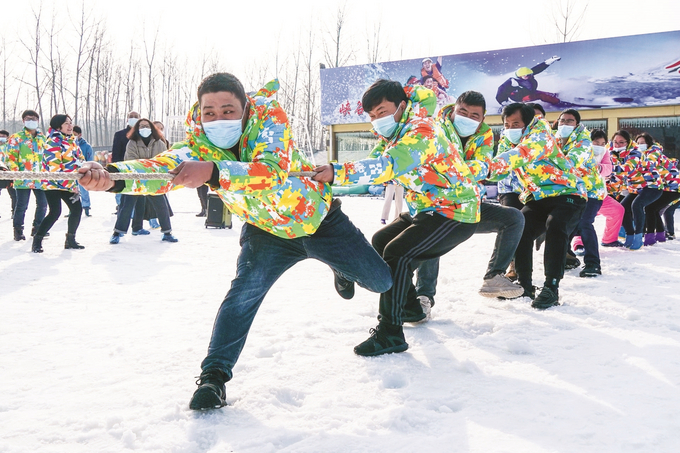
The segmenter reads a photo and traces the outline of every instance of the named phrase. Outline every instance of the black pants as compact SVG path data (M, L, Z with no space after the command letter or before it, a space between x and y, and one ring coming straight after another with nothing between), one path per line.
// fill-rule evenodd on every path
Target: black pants
M387 226L376 232L372 239L372 244L391 269L393 282L391 289L381 294L379 311L381 322L399 326L403 324L402 311L408 302L417 303L416 291L412 281L414 271L420 262L426 260L442 256L473 235L477 225L454 221L432 211L418 213L413 219L408 213L403 213Z
M625 209L622 225L625 230L627 235L640 234L644 232L645 226L645 207L649 205L660 198L663 193L661 190L645 187L636 194L630 193L620 203Z
M75 234L80 223L82 212L82 205L79 196L75 202L72 200L75 194L72 192L64 190L44 190L48 206L48 212L38 228L36 235L44 236L50 230L61 214L61 202L63 201L69 209L68 225L67 230L68 234Z
M196 189L201 205L201 210L206 212L207 208L208 193L209 189L208 186L204 184Z
M675 192L663 191L661 197L645 207L645 211L646 233L664 232L665 230L663 221L660 214L661 210L672 202L680 198L680 192Z
M513 193L503 193L498 195L498 199L500 204L504 206L514 207L519 210L523 209L524 205L519 199L520 194L512 192Z
M569 244L569 238L579 221L587 202L586 200L575 195L561 195L527 202L522 211L525 217L525 222L523 234L515 254L515 267L520 284L525 287L532 286L533 258L534 239L546 232L544 258L544 270L547 283L555 284L554 279L558 281L563 277L566 255Z

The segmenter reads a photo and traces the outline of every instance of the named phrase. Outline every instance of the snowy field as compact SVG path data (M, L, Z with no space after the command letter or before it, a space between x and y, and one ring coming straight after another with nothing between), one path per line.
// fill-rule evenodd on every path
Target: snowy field
M199 414L188 409L217 310L234 276L241 222L236 221L232 230L205 230L195 190L185 190L170 194L176 244L161 243L159 231L143 237L125 236L115 247L108 243L115 219L113 195L92 193L92 218L83 218L77 237L87 249L80 251L63 250L66 220L59 219L39 256L30 252L30 242L13 242L8 195L3 190L0 200L0 452L382 452L676 452L680 450L680 239L637 251L602 249L604 276L594 279L579 279L577 270L568 271L561 285L561 306L542 312L532 309L527 299L500 301L477 295L495 236L478 234L443 258L432 322L405 329L409 351L370 359L356 356L352 350L377 323L378 296L359 288L353 301L343 300L334 292L332 270L310 259L287 272L265 299L227 389L228 407ZM382 199L343 198L343 208L369 239L378 228ZM535 283L542 284L542 257L538 253ZM26 223L34 216L31 202Z

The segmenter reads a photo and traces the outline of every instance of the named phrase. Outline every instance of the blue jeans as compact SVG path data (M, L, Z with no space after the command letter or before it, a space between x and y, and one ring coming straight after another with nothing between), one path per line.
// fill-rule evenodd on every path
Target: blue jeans
M625 209L623 220L623 226L627 235L640 234L644 233L645 223L645 207L649 205L661 197L664 191L645 187L636 194L629 194L620 202Z
M118 211L116 223L114 227L114 231L121 234L127 233L134 210L134 217L132 220L132 231L140 231L143 227L143 222L144 218L146 197L137 195L122 195L120 205Z
M89 191L88 191L79 184L79 190L81 202L83 208L91 208Z
M284 272L298 262L308 258L314 258L326 264L347 279L370 291L379 293L387 291L392 285L390 269L361 233L338 207L328 214L316 232L310 236L291 239L280 238L249 224L244 224L240 239L241 251L238 258L236 275L227 294L218 311L214 325L207 356L201 364L203 370L214 368L222 369L231 380L233 368L245 343L247 335L256 314L267 292Z
M28 205L31 191L33 191L36 201L36 208L33 223L33 227L37 228L45 217L47 206L47 202L44 191L39 189L16 189L16 206L14 214L13 224L14 228L23 228L25 215Z
M595 219L604 201L592 198L588 198L587 203L577 227L577 232L580 232L581 239L583 243L584 251L584 263L587 265L593 265L600 266L599 243L595 229L593 225Z

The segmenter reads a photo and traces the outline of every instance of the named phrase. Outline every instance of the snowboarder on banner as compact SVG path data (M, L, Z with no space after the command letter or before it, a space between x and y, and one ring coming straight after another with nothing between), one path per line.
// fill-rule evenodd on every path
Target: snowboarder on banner
M497 102L502 106L506 105L513 102L529 102L539 100L555 105L561 101L556 94L537 90L538 82L535 78L536 75L542 72L552 64L561 59L559 56L554 56L546 60L531 68L525 67L521 67L517 69L514 76L506 80L498 89L496 97Z

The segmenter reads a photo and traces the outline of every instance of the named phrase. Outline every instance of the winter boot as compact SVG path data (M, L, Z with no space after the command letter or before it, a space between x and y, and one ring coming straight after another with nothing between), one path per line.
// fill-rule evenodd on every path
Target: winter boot
M370 329L370 337L365 341L355 347L354 350L355 354L363 356L375 356L390 353L402 352L408 349L408 345L405 340L402 327L385 324L381 322L375 329Z
M600 266L593 264L586 264L579 274L580 277L595 277L602 274Z
M341 275L338 272L334 271L334 286L336 291L343 299L348 300L353 299L355 292L355 286L354 282L346 279Z
M85 214L86 217L91 217L90 211L90 207L85 207L84 209L83 207Z
M657 232L656 235L656 242L660 243L665 242L666 242L666 233L664 232Z
M206 217L207 214L205 209L202 209L197 215L196 213L196 217Z
M619 238L626 238L627 236L627 234L624 227L622 226L621 225L619 232Z
M226 373L218 369L209 369L202 372L196 383L199 387L194 393L190 402L190 409L195 410L205 410L219 408L226 405L225 395L226 393L225 384L229 379Z
M624 243L624 247L629 248L630 248L633 243L634 237L634 235L626 235L626 238Z
M581 266L581 263L579 259L569 250L567 251L565 262L565 269L573 269L577 268Z
M549 308L553 306L559 305L559 296L557 288L552 288L548 286L544 286L538 296L534 299L532 303L532 307L541 310Z
M32 252L35 253L41 253L43 252L42 243L43 237L45 236L37 234L33 236L32 248Z
M120 240L121 234L117 232L114 231L114 232L111 237L109 243L112 244L118 244Z
M168 233L164 233L164 234L161 240L163 242L167 242L174 243L178 242L178 238L177 240L169 231Z
M66 233L65 249L84 249L85 247L76 242L75 238L75 234L70 234Z
M25 240L26 239L23 233L23 227L14 227L14 240L17 241Z
M630 250L639 250L643 245L643 235L642 233L638 233L633 236L633 240L631 246L630 245Z
M656 233L646 233L644 236L644 246L650 246L655 244L656 242Z

